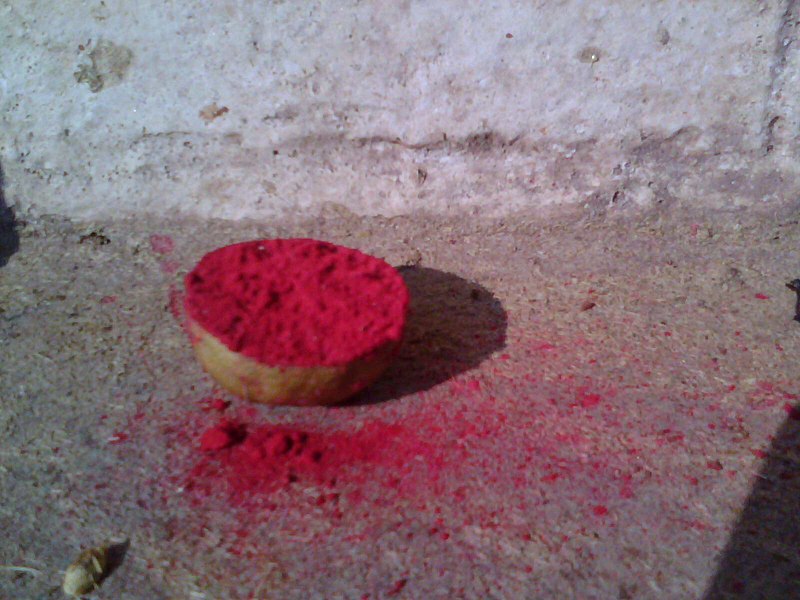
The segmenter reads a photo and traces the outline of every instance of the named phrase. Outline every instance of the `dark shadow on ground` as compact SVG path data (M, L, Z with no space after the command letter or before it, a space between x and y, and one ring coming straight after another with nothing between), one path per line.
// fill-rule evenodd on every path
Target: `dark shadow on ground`
M5 182L2 166L0 163L0 267L5 266L10 258L19 248L19 236L17 230L17 223L13 209L7 205L4 192Z
M705 595L703 600L720 600L732 598L755 599L800 599L800 406L794 408L776 436L757 480L747 500L740 518L722 555L718 570Z
M403 346L395 361L377 382L343 405L348 406L379 403L428 389L458 374L475 367L492 354L505 346L507 318L500 301L484 287L452 274L428 268L402 266L399 270L409 289L411 302Z
M107 578L111 575L120 567L124 560L130 546L130 540L128 539L121 542L112 544L108 546L107 555L107 564L103 579Z

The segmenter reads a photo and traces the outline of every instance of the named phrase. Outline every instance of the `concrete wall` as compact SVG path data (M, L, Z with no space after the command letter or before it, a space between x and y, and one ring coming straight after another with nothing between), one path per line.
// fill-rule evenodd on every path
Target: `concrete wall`
M798 198L800 113L799 2L795 0L666 0L388 1L241 1L10 0L0 3L0 162L5 173L6 200L25 213L58 213L80 218L105 217L140 211L227 217L278 217L286 213L314 213L327 203L356 213L393 215L423 210L494 214L576 203L598 210L671 203L726 207L792 202Z

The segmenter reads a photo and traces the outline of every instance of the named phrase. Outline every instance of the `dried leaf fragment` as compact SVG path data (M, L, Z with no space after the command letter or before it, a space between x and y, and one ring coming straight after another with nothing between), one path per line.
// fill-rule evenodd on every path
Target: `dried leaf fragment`
M109 546L104 545L83 550L72 564L68 566L65 572L63 590L67 595L78 597L89 593L97 589L107 573Z

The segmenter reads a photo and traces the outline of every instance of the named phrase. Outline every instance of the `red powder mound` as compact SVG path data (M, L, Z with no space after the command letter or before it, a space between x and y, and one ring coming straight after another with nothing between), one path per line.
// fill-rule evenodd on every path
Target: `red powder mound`
M221 248L204 256L194 270L187 275L185 304L187 315L231 350L272 366L340 366L367 355L386 342L400 342L409 299L405 284L397 271L383 261L354 250L311 239L281 239L246 242Z
M191 472L186 486L198 498L216 493L220 488L227 489L232 504L242 504L295 484L305 487L310 485L331 488L343 481L354 483L376 481L396 490L414 484L413 472L429 485L437 480L444 465L441 448L426 442L401 426L374 421L355 432L323 432L267 425L246 432L243 426L225 421L203 433L200 439L200 449L205 451Z
M240 442L246 436L246 431L243 426L233 422L225 421L219 425L206 431L200 438L200 448L208 451L224 449Z

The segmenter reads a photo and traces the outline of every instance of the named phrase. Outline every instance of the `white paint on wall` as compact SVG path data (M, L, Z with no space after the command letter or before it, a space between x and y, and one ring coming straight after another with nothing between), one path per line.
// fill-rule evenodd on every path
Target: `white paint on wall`
M798 87L796 45L781 53L776 36L795 36L784 1L710 0L688 3L622 0L600 3L579 0L467 3L454 0L390 2L147 1L11 1L0 8L0 83L0 161L5 172L7 200L24 210L86 218L137 212L178 212L234 218L314 211L331 202L361 214L475 210L491 214L569 203L617 204L680 201L718 205L752 202L777 175L789 191L796 181L798 98L779 94ZM732 170L749 174L746 186L722 185Z

